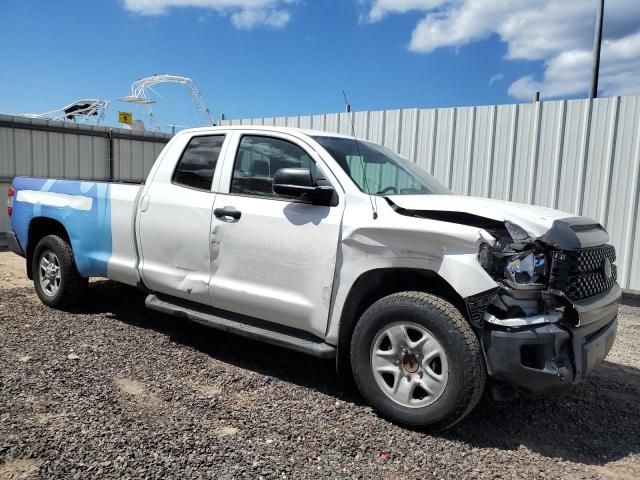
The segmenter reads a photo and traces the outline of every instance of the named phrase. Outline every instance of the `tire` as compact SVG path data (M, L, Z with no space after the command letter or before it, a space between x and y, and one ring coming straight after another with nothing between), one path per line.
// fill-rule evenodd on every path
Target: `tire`
M79 304L85 294L88 283L88 279L80 276L77 270L71 246L63 239L55 235L49 235L42 238L37 244L32 258L33 280L37 294L41 301L48 306L58 309L64 309ZM47 270L43 265L53 265Z
M364 399L384 416L395 422L434 431L445 429L460 421L476 406L484 391L486 380L486 369L479 341L468 323L453 305L439 297L421 292L400 292L380 299L367 309L356 324L351 341L351 363L354 379Z

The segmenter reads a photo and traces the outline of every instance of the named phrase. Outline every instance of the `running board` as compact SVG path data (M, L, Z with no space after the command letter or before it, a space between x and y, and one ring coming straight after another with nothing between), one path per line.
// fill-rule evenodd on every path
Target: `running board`
M336 349L315 336L299 330L282 326L250 317L209 307L205 307L175 298L151 294L146 297L145 304L147 308L164 313L188 319L212 328L279 346L321 358L334 358L336 354Z

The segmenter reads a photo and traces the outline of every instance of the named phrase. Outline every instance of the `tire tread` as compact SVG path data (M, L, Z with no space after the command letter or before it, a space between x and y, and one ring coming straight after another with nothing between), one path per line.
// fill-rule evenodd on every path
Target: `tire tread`
M428 293L416 291L405 291L388 295L377 301L367 309L356 325L352 339L351 351L358 347L354 344L361 330L365 328L368 318L373 317L382 310L391 307L410 307L421 311L430 310L436 310L449 319L452 333L461 337L468 352L464 355L464 362L463 373L470 381L465 378L463 382L463 388L457 399L455 407L446 417L428 426L430 430L435 431L449 428L469 414L478 403L483 394L486 381L486 371L480 343L470 325L456 307L441 297ZM352 366L356 378L361 377L359 370L370 367L355 362ZM370 404L374 403L366 390L361 389L364 398Z
M34 282L39 298L48 306L59 309L65 309L71 307L80 303L83 298L87 288L88 280L80 275L77 269L72 249L68 242L59 236L51 234L44 237L39 241L35 249L32 261L33 261ZM47 247L53 251L58 255L60 263L62 279L63 283L60 294L54 298L48 297L41 292L38 282L38 263L40 251Z

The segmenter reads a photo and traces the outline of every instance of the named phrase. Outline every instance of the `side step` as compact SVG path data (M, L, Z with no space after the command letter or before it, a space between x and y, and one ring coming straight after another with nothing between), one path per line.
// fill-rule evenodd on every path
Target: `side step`
M146 297L145 306L156 311L188 319L209 327L279 346L321 358L333 358L337 355L335 348L309 333L226 311L203 306L171 297L151 294Z

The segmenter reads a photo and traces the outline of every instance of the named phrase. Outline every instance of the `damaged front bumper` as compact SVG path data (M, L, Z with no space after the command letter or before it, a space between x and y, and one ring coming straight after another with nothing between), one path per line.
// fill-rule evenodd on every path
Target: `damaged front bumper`
M480 334L489 376L501 384L523 393L539 393L566 388L581 381L602 362L612 347L616 335L618 306L622 291L616 283L613 288L601 295L575 303L565 309L564 315L554 314L523 318L496 320L488 317Z

